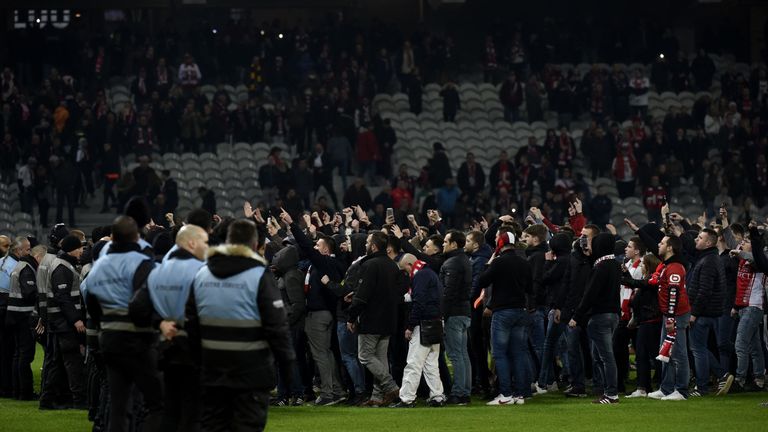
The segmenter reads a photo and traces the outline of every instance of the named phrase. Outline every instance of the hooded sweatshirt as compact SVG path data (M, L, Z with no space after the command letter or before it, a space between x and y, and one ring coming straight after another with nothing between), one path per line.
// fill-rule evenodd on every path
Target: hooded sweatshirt
M598 314L611 313L618 314L620 310L620 304L619 295L621 279L621 273L620 264L614 260L613 253L615 240L613 235L606 233L601 233L592 240L592 257L597 257L593 264L592 273L588 282L581 302L574 315L573 319L581 325L585 325L589 317Z
M546 304L551 307L555 305L556 299L562 296L562 292L566 284L566 273L568 268L571 239L569 235L560 233L552 237L549 242L550 248L555 255L555 260L545 261L542 279L542 284L547 293Z
M299 258L299 254L296 246L287 246L276 253L273 258L272 263L274 273L277 278L277 284L285 304L290 326L295 326L301 322L305 314L305 309L304 276L298 268Z

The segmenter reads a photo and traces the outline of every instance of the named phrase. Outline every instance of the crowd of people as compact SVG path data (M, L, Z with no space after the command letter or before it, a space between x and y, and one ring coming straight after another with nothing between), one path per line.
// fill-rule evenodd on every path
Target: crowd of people
M304 213L296 220L283 208L265 213L245 202L242 218L222 218L197 208L182 219L169 213L170 229L154 224L147 201L136 196L111 226L99 227L88 237L59 223L52 229L47 247L31 237L0 238L0 296L3 326L0 335L0 382L3 397L38 401L42 410L85 409L96 430L210 430L264 427L268 406L335 405L412 408L422 396L430 408L483 402L489 405L524 405L535 395L560 391L565 397L580 398L593 394L595 404L618 404L620 395L675 401L765 389L765 355L764 314L768 260L764 246L765 225L753 221L747 226L729 222L727 209L721 208L717 219L694 224L664 205L661 224L638 225L626 220L634 235L623 240L612 225L606 231L588 221L577 198L570 203L568 222L555 225L533 206L524 214L508 214L465 230L447 229L439 210L430 209L423 226L414 214L399 226L390 208L383 223L377 225L361 207L348 207L337 213ZM45 353L40 395L34 392L31 367L37 342ZM635 352L636 389L628 388L631 352Z
M765 160L768 81L764 67L755 67L748 77L732 70L720 71L720 96L699 98L691 110L672 107L664 119L649 116L649 92L710 90L716 72L713 61L702 49L690 63L670 32L650 46L632 52L661 51L667 55L655 59L650 70L594 67L584 75L557 67L558 54L541 47L553 46L563 52L560 42L543 43L539 33L518 27L494 30L476 47L487 81L495 82L505 75L498 94L509 120L541 121L546 110L557 112L560 130L551 130L541 143L533 137L515 155L504 152L488 174L470 156L456 173L439 150L420 172L392 168L394 146L404 144L383 113L378 113L371 104L375 94L400 90L408 94L412 112L421 112L424 83L442 83L445 121L453 121L462 104L455 83L459 71L474 67L458 53L452 37L432 32L407 38L380 22L365 28L341 14L316 24L289 28L278 23L260 24L243 18L213 33L201 29L181 38L172 22L155 38L143 38L126 27L115 31L112 38L87 37L71 56L62 56L56 66L22 58L15 69L5 68L0 76L2 107L2 182L18 183L22 211L32 213L35 206L42 227L49 226L49 207L56 205L55 222L74 223L75 208L103 187L102 211L119 210L132 195L145 195L159 215L169 209L159 191L160 177L140 181L123 168L134 161L123 158L175 151L214 151L217 142L287 142L291 154L272 154L258 176L267 205L294 200L298 210L319 210L321 195L337 210L350 201L381 216L388 206L404 213L437 206L451 226L466 228L477 218L536 205L557 223L565 220L568 193L579 193L589 217L602 222L611 214L604 197L593 198L572 165L582 153L592 177L614 177L620 197L641 196L652 220L658 220L661 196L672 197L681 177L694 181L710 217L722 201L744 210L735 213L746 222L758 213L768 192L768 165ZM118 106L106 91L111 76L133 76L129 97ZM210 100L200 91L205 84L242 83L248 90L248 99L234 100L221 86ZM573 141L568 128L575 120L593 119L579 143ZM366 196L367 189L389 183L379 198ZM341 176L344 196L337 197L333 176ZM348 188L348 175L364 177ZM624 120L632 120L631 127L621 127ZM240 59L234 52L250 53ZM630 58L607 57L628 62Z

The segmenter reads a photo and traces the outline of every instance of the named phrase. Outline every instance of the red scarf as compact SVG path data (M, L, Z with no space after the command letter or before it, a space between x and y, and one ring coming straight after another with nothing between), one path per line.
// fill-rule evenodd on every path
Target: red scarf
M412 267L410 275L411 279L413 279L413 278L417 272L427 266L426 262L421 260L416 260L418 261L415 261Z

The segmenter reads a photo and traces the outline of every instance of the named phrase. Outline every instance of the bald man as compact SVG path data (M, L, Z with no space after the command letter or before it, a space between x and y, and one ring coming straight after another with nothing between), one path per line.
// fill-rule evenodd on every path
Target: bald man
M445 402L445 397L439 373L439 366L438 362L442 332L442 325L440 304L443 289L438 276L424 261L420 261L413 254L407 253L401 257L398 264L401 270L407 273L410 277L412 289L411 295L412 301L412 307L404 337L409 341L407 360L399 395L401 401L391 406L399 408L409 408L414 406L417 391L423 374L430 391L428 405L434 407L444 406Z
M186 329L185 306L189 297L194 277L203 265L208 247L208 232L195 225L186 225L181 228L176 237L176 248L149 274L148 287L154 309L162 318L161 328L163 339L160 349L162 357L160 364L164 371L165 389L165 409L161 430L199 431L199 382L196 378L199 374L198 366L190 350Z

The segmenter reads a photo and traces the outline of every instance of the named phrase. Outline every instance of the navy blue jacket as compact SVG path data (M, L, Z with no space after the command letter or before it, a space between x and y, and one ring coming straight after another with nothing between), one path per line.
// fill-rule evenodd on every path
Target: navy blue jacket
M485 270L486 263L490 258L493 252L491 248L488 244L483 244L478 250L471 254L470 259L472 267L472 284L471 299L474 301L480 294L482 288L480 287L478 282L480 274Z
M290 228L297 245L305 256L310 260L311 264L309 283L309 290L307 294L307 311L329 311L333 313L336 311L336 305L337 297L330 288L321 283L321 279L326 274L332 282L340 282L345 275L346 269L343 263L334 257L325 255L314 249L314 244L302 231L297 224L291 223Z
M408 322L408 329L413 330L414 327L420 325L420 321L438 319L442 316L440 307L443 288L438 276L429 266L427 266L416 272L412 279L412 290L411 294L412 306Z

